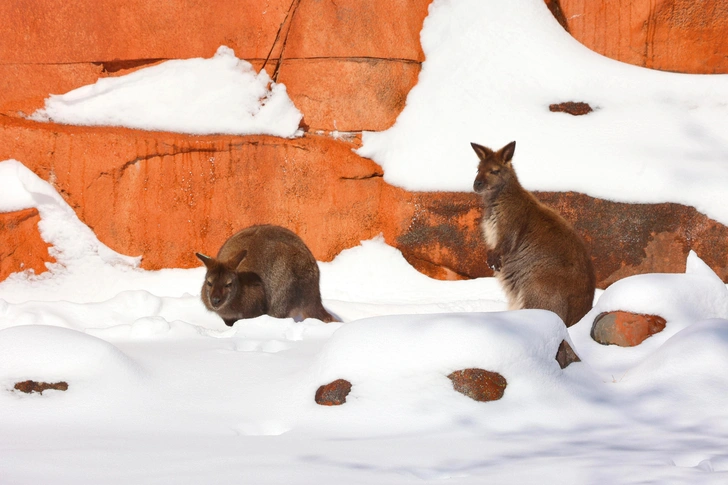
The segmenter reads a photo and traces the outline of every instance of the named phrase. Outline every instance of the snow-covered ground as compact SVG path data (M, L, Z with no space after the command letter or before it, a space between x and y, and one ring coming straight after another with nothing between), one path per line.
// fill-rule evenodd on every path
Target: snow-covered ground
M685 274L642 275L622 280L596 296L594 310L568 331L553 313L542 311L506 312L505 296L494 279L448 282L429 279L411 268L398 251L377 238L342 252L332 263L321 263L323 304L344 323L299 322L264 317L238 322L230 329L198 300L205 269L142 271L137 258L116 254L98 240L51 187L16 161L0 161L0 212L36 207L41 215L40 231L58 261L43 275L17 274L0 283L0 484L213 483L304 484L326 481L349 484L457 483L664 484L728 484L728 287L694 254L689 255ZM474 141L495 147L517 139L516 168L529 188L577 190L624 201L668 200L690 204L726 223L726 142L728 78L657 73L612 62L586 50L562 31L539 0L435 0L421 36L428 61L400 119L389 132L367 135L363 149L384 165L387 180L411 187L470 189L477 161L467 142ZM597 314L616 309L660 314L668 320L666 329L633 349L598 345L588 335ZM171 89L164 63L109 83L49 101L46 115L98 98L92 112L106 105L101 92L109 88L111 115L141 93L128 88ZM447 374L471 366L501 373L509 382L502 400L481 404L453 391ZM316 388L341 377L354 384L344 406L324 407L313 402ZM549 102L587 101L600 109L581 119L547 112ZM12 389L15 381L68 381L69 390L26 395ZM554 357L561 340L568 340L583 360L561 370ZM225 76L245 67L223 48L213 60L193 60L204 71L208 62L225 64ZM152 113L130 111L140 127L187 130L159 123ZM165 101L167 110L186 118L184 97ZM267 133L290 121L282 114L259 129ZM200 133L221 130L198 120ZM225 102L215 112L227 119ZM92 124L83 114L73 123ZM255 99L267 96L251 86Z

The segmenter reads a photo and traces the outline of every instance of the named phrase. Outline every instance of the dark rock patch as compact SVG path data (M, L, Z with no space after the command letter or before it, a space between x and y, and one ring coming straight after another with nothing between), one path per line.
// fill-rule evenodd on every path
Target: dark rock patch
M68 383L64 382L64 381L53 383L40 382L31 380L26 380L28 381L19 382L14 385L14 389L29 394L35 392L42 394L46 390L53 390L66 391L68 388Z
M559 347L555 358L562 370L572 363L581 361L578 355L574 351L570 345L563 339Z
M456 391L477 401L493 401L502 398L507 384L506 379L500 374L476 368L471 368L453 372L447 377L453 382L453 387Z
M574 116L578 116L585 115L593 111L593 110L589 104L582 102L562 102L564 103L552 104L548 107L551 112L563 112Z
M319 387L315 394L315 402L320 405L331 406L340 405L346 403L346 397L351 390L352 384L346 380L342 379L338 379L330 383Z

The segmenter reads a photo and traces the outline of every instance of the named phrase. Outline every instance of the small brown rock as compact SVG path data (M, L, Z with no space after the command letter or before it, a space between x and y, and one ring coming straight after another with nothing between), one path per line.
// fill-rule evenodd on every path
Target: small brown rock
M666 324L666 320L660 316L639 314L622 311L615 311L600 314L596 318L592 327L591 336L596 342L605 345L616 345L624 347L631 347L639 344L649 337L663 330Z
M565 340L562 340L557 351L556 359L562 369L566 368L566 367L572 363L581 361L579 357Z
M53 383L40 382L31 380L26 380L28 381L19 382L14 385L15 389L25 393L31 393L36 392L42 394L46 390L55 390L66 391L68 388L68 383L64 382L64 381Z
M566 102L562 103L556 104L551 104L549 108L551 112L562 112L570 114L576 116L585 115L593 111L589 104L582 102Z
M315 395L315 400L317 404L328 406L340 405L346 403L346 397L351 390L352 384L346 380L342 379L338 379L330 383L319 387Z
M507 383L506 379L500 374L476 368L469 368L451 373L448 377L452 382L455 390L477 401L492 401L500 399L503 396Z

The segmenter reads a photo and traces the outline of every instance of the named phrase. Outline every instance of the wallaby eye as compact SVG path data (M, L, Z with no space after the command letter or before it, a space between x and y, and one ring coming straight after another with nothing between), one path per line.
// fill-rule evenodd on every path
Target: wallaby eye
M493 175L498 175L501 171L500 169L494 169L489 172Z
M214 284L210 281L206 281L206 285L209 287L212 287L213 285Z
M225 288L230 288L232 286L232 282L228 282L225 284Z

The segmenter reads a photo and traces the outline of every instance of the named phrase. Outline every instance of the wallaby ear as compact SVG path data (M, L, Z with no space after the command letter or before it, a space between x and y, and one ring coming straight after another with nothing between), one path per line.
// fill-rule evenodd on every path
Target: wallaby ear
M500 150L502 159L505 163L510 163L514 155L516 142L512 141Z
M240 266L245 259L246 259L248 252L247 248L246 250L241 251L239 258L237 261L236 267L236 271L238 271L240 270Z
M214 259L210 257L200 253L195 253L198 259L199 259L204 263L206 267L210 268L213 263L214 263Z
M479 145L475 143L471 143L471 146L479 158L480 160L484 160L490 156L492 156L494 152L490 149L481 145Z

